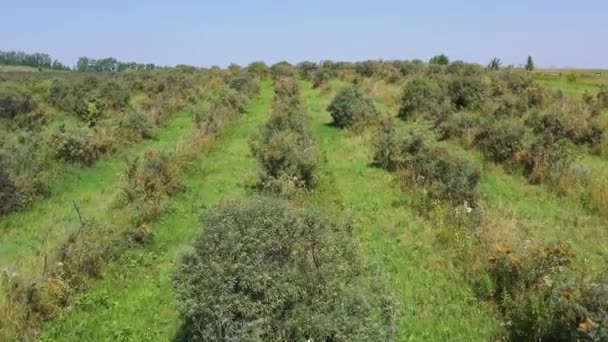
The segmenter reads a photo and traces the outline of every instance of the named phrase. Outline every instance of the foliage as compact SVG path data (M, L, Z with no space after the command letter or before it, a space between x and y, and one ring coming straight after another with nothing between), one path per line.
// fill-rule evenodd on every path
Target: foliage
M298 63L297 67L300 75L302 78L310 81L312 80L312 76L315 72L317 69L317 64L313 62L307 61L303 61L305 62Z
M458 204L465 202L474 206L478 198L477 188L480 178L480 169L471 162L461 157L451 153L422 131L409 129L407 130L393 130L380 137L377 143L374 158L374 164L390 171L405 171L409 176L407 181L416 184L427 186L432 197Z
M469 76L465 77L456 77L449 83L447 89L453 105L458 109L475 109L479 108L486 97L486 90L480 79L474 76Z
M263 62L259 61L255 62L251 62L247 67L247 71L255 75L260 79L264 79L265 78L269 75L270 71L270 70L267 65Z
M193 249L185 254L174 276L174 286L180 312L192 341L260 340L269 341L325 341L336 340L385 341L394 339L396 316L395 304L384 282L372 273L362 261L352 234L352 227L347 224L331 222L317 211L296 209L283 202L270 199L262 199L247 203L230 203L204 216L205 229L194 243Z
M436 82L430 79L417 77L405 85L401 99L401 104L399 112L399 116L404 119L410 118L419 114L426 114L437 124L443 121L449 113L450 109L447 101L448 97L444 89Z
M326 68L319 68L312 73L312 78L313 88L318 88L326 84L333 78L333 74Z
M70 163L78 164L82 166L90 166L100 157L100 153L94 141L94 137L91 129L78 127L62 127L52 135L50 143L53 153L56 159Z
M0 215L3 215L7 213L12 211L20 206L22 200L20 195L14 182L9 175L5 169L4 165L0 161Z
M494 162L502 163L513 159L514 156L523 149L523 144L524 128L520 125L507 121L502 121L494 122L490 121L481 126L481 128L475 137L475 141L479 148L486 158Z
M561 243L554 243L515 249L510 242L507 241L496 245L489 256L486 271L490 281L486 290L488 295L498 306L504 316L505 325L510 340L564 341L585 340L601 341L607 338L608 318L607 314L608 304L608 286L601 281L578 281L567 273L574 254L568 245Z
M443 65L448 65L449 63L449 58L444 54L439 54L441 55L437 55L430 58L429 62L430 64Z
M240 75L236 76L231 79L229 83L229 87L239 92L248 96L252 96L258 94L260 90L260 85L258 79L254 78L251 73L243 73Z
M132 111L127 114L120 120L119 124L119 128L126 139L137 141L143 139L151 139L155 136L156 130L155 124L149 116L141 112Z
M375 107L372 99L365 96L354 86L347 86L349 87L342 88L336 95L330 104L327 109L331 114L335 125L342 128L346 128L367 123L376 118L379 114Z
M18 115L27 113L35 109L36 105L31 94L22 89L16 87L12 87L0 87L0 118L12 118Z

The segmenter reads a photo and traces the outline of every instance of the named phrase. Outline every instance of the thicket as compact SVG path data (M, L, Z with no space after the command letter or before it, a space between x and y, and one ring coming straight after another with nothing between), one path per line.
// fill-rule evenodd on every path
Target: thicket
M390 341L395 339L397 310L395 301L385 280L363 262L350 224L331 221L317 211L295 208L283 201L267 198L263 198L244 203L229 203L205 215L203 221L204 229L189 252L184 255L173 280L179 310L185 321L185 336L192 341L264 340L270 341Z

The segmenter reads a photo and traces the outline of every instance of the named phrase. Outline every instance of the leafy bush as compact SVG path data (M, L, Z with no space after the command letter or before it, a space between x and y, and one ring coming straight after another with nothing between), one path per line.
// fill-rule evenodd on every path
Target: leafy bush
M94 142L93 134L90 129L77 127L66 128L62 126L59 131L53 134L51 138L50 145L56 159L71 163L78 164L85 166L91 166L101 155Z
M137 111L133 111L124 116L119 123L119 128L123 133L125 135L126 139L136 141L143 139L152 139L155 135L156 128L154 123L152 119L147 115Z
M248 73L243 73L238 76L233 77L229 83L229 87L237 91L250 96L258 94L260 91L260 85L258 80Z
M253 62L247 66L248 73L249 72L255 75L260 79L264 79L265 78L269 75L270 71L270 70L267 65L263 62L259 61L255 62Z
M318 88L326 84L333 78L333 74L327 68L321 67L323 68L319 68L313 73L312 78L313 88Z
M298 64L297 67L299 71L299 73L302 78L310 81L312 78L312 76L317 69L317 64L309 61L305 61Z
M536 138L528 148L518 155L516 159L522 163L524 167L524 173L532 183L536 184L552 178L557 177L562 173L568 170L573 160L573 153L569 143L563 139L556 139L548 135L544 135Z
M99 90L100 105L103 109L108 110L120 111L125 109L129 106L129 102L130 96L128 89L120 83L113 81L109 81L102 84Z
M521 125L515 124L509 121L503 121L499 122L488 122L482 126L475 138L476 143L485 157L494 162L502 163L513 159L514 156L523 149L523 143L524 129Z
M143 159L136 158L128 163L127 169L125 174L126 182L123 191L128 202L132 202L139 198L149 200L164 196L172 195L180 191L184 190L184 186L180 183L181 170L174 154L165 152L156 152L150 151L145 153Z
M295 78L296 73L294 67L289 63L285 61L283 61L275 64L271 66L270 70L273 79L284 78Z
M527 112L527 99L523 97L508 93L502 95L497 99L498 105L494 111L493 114L498 117L514 118L521 117Z
M252 151L259 161L262 167L260 186L264 189L279 193L288 194L299 188L311 189L316 183L316 169L318 161L318 153L316 144L309 131L307 122L303 113L284 114L280 113L274 113L267 124L262 130L261 134L252 144ZM286 116L293 116L292 119Z
M418 131L406 130L394 130L381 137L377 143L374 158L374 164L390 171L399 171L407 173L410 177L408 181L417 184L428 186L432 197L458 204L466 202L471 205L475 205L478 197L477 188L480 178L480 169L471 162L450 152L437 143L433 139Z
M489 280L486 291L488 297L496 303L504 316L505 326L510 340L561 341L576 341L581 340L604 341L608 336L608 286L603 281L578 281L572 278L567 271L571 264L574 254L568 245L561 243L546 244L538 246L526 246L515 250L509 242L497 244L491 253L485 270Z
M437 124L443 121L449 113L449 106L447 102L447 95L441 86L437 83L427 78L415 78L405 86L401 100L401 105L399 115L402 119L407 119L414 116L419 113L429 115L432 120Z
M608 108L608 86L604 85L601 85L596 97L597 101L599 107L604 109Z
M247 203L230 203L204 216L205 229L195 241L192 250L186 253L174 276L174 285L179 311L184 319L187 338L192 341L314 341L389 341L395 339L396 305L385 282L374 274L362 261L350 225L331 222L318 212L293 208L284 202L270 199L262 199Z
M352 127L356 125L364 124L377 117L379 114L375 107L372 99L363 95L355 86L347 86L349 87L342 88L336 95L327 109L331 114L335 125L342 128Z
M9 176L8 172L5 169L4 165L0 161L0 215L3 215L12 211L19 207L21 204L22 199L14 182Z
M444 140L452 138L462 138L465 146L470 146L473 142L475 136L481 123L481 119L479 115L471 112L459 112L451 115L438 127L438 131L440 140Z
M14 87L2 87L0 90L0 118L12 118L19 114L25 114L35 109L36 105L31 95L27 92L25 90Z
M450 97L453 105L458 109L474 109L479 108L486 97L485 88L481 81L478 77L469 76L467 77L455 77L448 85L448 94Z

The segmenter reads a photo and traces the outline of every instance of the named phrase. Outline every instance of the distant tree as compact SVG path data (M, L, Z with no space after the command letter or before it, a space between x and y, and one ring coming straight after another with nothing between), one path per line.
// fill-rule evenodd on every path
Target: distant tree
M501 60L499 58L495 57L494 56L488 65L488 69L493 70L499 70L502 64Z
M535 67L531 56L528 56L527 61L525 66L525 70L529 71L530 72L534 70L534 66Z
M77 62L76 66L76 70L80 72L88 71L89 69L89 58L87 57L80 57Z
M430 64L444 65L448 65L449 63L449 59L445 54L441 54L439 55L433 56L429 61Z

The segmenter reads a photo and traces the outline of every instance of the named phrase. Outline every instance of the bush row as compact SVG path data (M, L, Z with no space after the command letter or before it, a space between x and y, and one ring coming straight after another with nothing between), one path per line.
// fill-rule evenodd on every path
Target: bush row
M317 147L310 130L310 120L300 100L298 85L294 77L281 77L275 77L275 98L268 121L261 129L260 133L251 143L252 152L257 158L261 166L259 188L276 193L287 195L293 194L298 189L312 189L316 183L316 169L318 162L318 154Z

